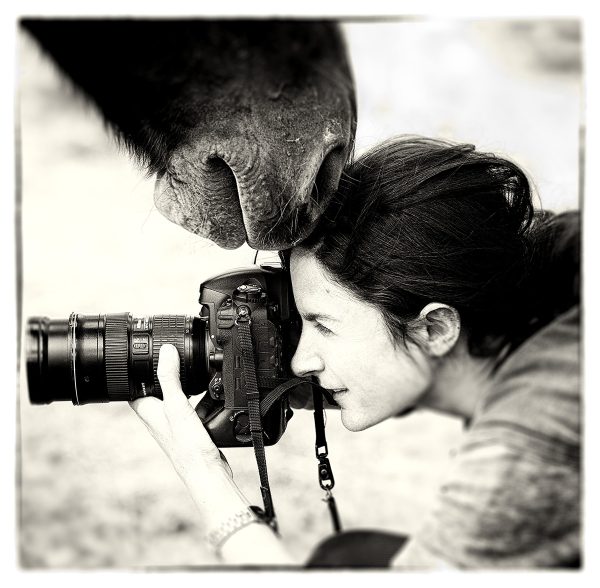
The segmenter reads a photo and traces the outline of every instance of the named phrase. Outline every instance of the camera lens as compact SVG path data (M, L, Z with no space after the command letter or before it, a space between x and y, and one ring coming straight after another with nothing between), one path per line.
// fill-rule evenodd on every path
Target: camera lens
M168 342L177 348L180 359L180 376L183 390L187 395L198 394L207 388L208 373L205 349L205 324L197 317L178 315L159 315L137 318L128 313L99 315L85 315L72 313L68 320L51 320L46 317L32 317L27 323L26 346L27 375L30 401L34 404L46 404L54 401L69 400L76 404L131 400L145 396L163 397L156 373L160 346Z

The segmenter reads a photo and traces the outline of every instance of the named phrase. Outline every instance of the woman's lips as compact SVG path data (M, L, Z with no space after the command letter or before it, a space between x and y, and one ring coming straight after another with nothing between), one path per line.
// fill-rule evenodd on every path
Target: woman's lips
M331 394L335 397L337 395L339 395L345 392L347 392L347 389L345 388L340 388L336 389L330 389Z

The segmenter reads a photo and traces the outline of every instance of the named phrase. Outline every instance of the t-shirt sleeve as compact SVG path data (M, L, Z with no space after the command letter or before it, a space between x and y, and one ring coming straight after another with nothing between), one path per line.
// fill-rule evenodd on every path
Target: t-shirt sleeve
M492 568L540 568L560 565L571 566L577 561L579 552L579 464L567 460L547 461L537 455L518 450L511 444L489 439L480 441L474 436L458 455L446 482L440 490L434 507L421 528L392 562L394 566L408 568L446 567L487 569Z

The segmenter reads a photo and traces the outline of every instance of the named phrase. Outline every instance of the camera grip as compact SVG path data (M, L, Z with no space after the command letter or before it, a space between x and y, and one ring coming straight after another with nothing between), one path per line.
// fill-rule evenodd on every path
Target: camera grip
M195 408L195 410L198 415L203 422L217 409L222 407L223 403L215 400L211 397L209 393L206 393L198 403Z
M226 408L223 403L215 400L207 393L203 397L196 407L196 412L202 421L213 442L219 447L227 447L252 446L248 420L246 410L234 410Z

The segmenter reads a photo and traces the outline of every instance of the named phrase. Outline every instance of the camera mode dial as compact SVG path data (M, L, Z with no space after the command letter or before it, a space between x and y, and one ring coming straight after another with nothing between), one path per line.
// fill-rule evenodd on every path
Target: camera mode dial
M236 302L257 303L261 302L264 296L265 296L260 285L254 284L243 284L238 286L234 294L234 298Z

